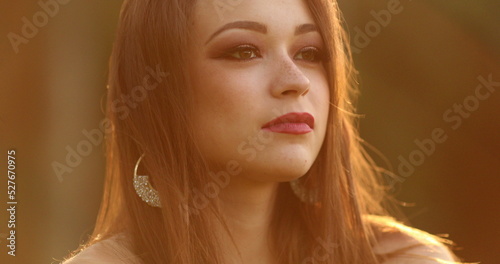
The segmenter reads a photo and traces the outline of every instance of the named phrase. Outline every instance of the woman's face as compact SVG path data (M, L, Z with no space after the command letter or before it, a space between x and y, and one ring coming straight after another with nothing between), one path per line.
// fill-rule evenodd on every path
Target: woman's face
M195 112L193 117L197 135L197 141L203 154L216 170L234 169L235 164L241 166L238 176L258 181L289 181L304 175L310 168L318 154L325 136L329 105L329 90L324 67L322 63L324 48L321 36L305 3L301 0L230 0L224 1L198 0L192 25L193 40L191 49L190 70L195 96ZM280 119L278 117L293 113ZM277 122L268 123L278 118Z

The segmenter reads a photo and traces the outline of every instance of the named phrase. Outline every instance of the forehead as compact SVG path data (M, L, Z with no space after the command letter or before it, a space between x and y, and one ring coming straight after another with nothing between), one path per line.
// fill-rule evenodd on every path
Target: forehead
M239 20L259 22L267 26L270 33L280 33L292 32L297 25L307 23L314 24L314 20L304 0L198 0L195 6L194 17L192 23L194 30L201 35L200 37L207 36L225 24Z

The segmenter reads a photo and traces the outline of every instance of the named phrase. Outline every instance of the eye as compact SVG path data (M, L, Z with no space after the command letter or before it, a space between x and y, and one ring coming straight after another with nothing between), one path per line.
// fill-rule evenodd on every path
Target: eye
M310 62L318 62L323 60L323 55L321 51L317 48L315 47L305 47L299 51L295 57L295 59L300 60L302 60Z
M233 48L223 53L222 58L224 58L232 60L238 60L243 61L261 57L260 51L255 47L252 45L244 44L246 45L241 45Z

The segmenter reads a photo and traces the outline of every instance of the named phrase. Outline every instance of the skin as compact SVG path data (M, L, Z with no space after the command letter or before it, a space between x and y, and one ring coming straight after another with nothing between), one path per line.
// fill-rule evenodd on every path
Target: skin
M274 263L266 240L276 189L279 183L296 179L304 175L311 167L319 152L325 136L329 105L329 91L324 67L321 60L323 47L321 35L314 28L296 35L296 27L303 25L316 25L304 2L299 0L271 1L261 0L243 1L232 10L226 10L221 18L210 0L200 0L197 4L191 31L194 37L191 51L190 67L196 104L194 116L200 149L215 171L225 171L229 161L235 161L241 169L238 174L232 176L228 185L222 188L220 195L224 212L228 219L228 224L243 259L238 261L236 250L226 237L228 263ZM263 125L273 119L289 112L307 112L314 116L314 131L301 135L294 135L261 130ZM214 35L222 26L237 21L249 21L260 24L259 28L231 28Z
M301 0L243 0L231 10L226 10L220 17L211 0L198 0L191 32L194 36L191 48L190 69L196 96L195 120L198 145L215 172L226 171L230 160L238 164L238 173L232 176L228 185L222 187L219 195L236 247L222 230L215 230L221 237L221 242L226 244L225 263L264 264L276 263L269 250L266 238L278 182L285 182L301 177L309 170L317 156L324 139L328 114L329 94L324 68L320 62L306 60L317 56L310 48L323 49L320 33L313 31L295 36L295 28L302 24L315 24L306 6ZM434 257L452 261L453 257L446 247L427 233L379 218L367 219L384 233L373 249L377 254L390 254L405 249L407 254L424 257ZM291 112L308 112L315 117L314 131L303 135L292 135L261 131L262 125L278 116ZM93 245L63 264L116 262L116 257L103 245L116 243L111 239ZM222 26L235 21L253 21L267 27L266 34L247 29L229 29L211 38ZM397 254L383 264L402 263L413 264L438 263L434 260L418 258L414 259L402 254ZM243 44L252 45L236 50L232 48ZM250 155L247 149L253 149L255 155ZM241 260L238 256L237 248L241 254Z
M213 165L223 168L228 161L237 160L245 170L238 178L246 178L253 181L267 182L288 181L304 175L314 162L324 139L329 103L329 93L324 68L320 61L306 61L304 57L310 48L322 49L322 40L320 34L316 31L294 36L295 27L304 24L315 24L305 5L300 0L276 1L243 1L232 11L224 12L224 20L220 20L211 0L200 0L195 9L195 18L192 30L194 37L190 63L192 80L194 84L196 107L194 118L200 138L198 142L206 156ZM315 117L314 131L304 135L293 135L261 131L262 125L278 116L290 112L308 112ZM211 35L224 25L236 21L250 21L257 22L267 27L267 33L262 33L247 29L228 29L210 39ZM234 51L234 47L241 47L240 51ZM253 148L255 155L250 153Z

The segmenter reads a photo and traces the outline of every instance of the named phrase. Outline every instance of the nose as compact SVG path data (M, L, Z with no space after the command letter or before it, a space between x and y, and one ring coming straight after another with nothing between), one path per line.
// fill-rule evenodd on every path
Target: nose
M272 95L277 98L287 96L302 96L306 95L309 91L310 87L310 81L307 77L297 66L294 62L293 59L288 56L284 55L278 62L274 62L275 67L274 72L274 80L272 84Z

